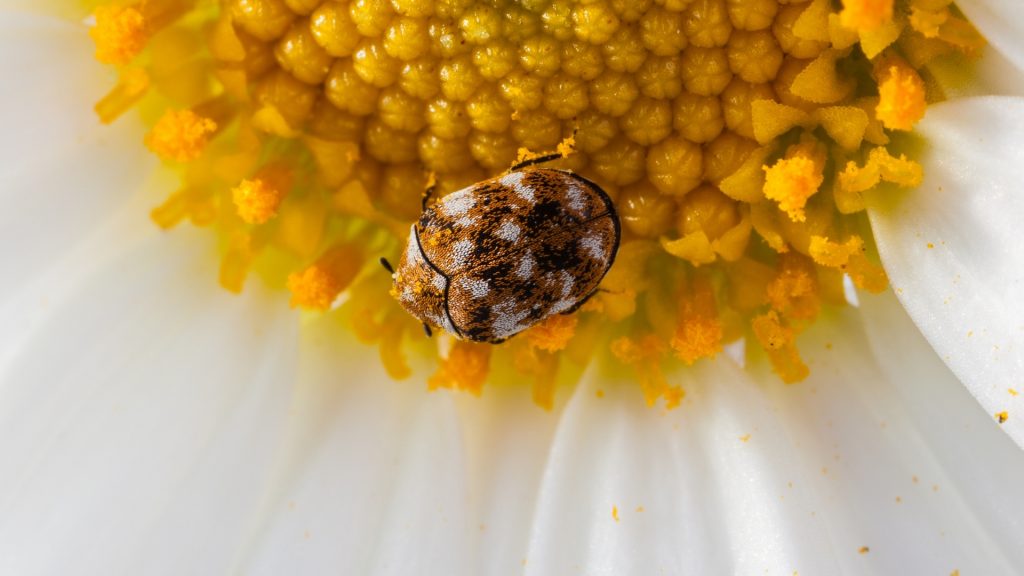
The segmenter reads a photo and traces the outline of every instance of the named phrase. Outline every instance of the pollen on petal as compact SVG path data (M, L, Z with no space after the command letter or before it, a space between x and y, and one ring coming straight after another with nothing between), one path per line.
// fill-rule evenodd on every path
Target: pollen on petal
M916 123L924 116L926 108L926 98L924 82L915 70L905 65L892 65L883 73L879 86L879 94L880 100L876 110L876 115L886 128L893 130L911 130Z
M142 13L134 7L126 7L111 5L97 7L94 13L95 25L88 31L96 46L95 58L105 64L122 65L128 63L145 47L148 36L146 21Z
M199 158L207 145L210 137L217 130L217 125L213 120L201 116L190 110L169 110L160 118L146 137L145 142L148 148L164 160L171 160L179 162L186 162Z
M871 31L891 21L893 17L894 0L843 0L843 9L840 13L840 21L845 27L860 31Z

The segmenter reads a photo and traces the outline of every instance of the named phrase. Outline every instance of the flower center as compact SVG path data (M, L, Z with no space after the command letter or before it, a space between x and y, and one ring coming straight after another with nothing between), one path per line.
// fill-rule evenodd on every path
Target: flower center
M592 357L606 353L633 368L650 404L678 405L684 392L663 375L667 363L694 363L745 337L767 356L783 381L795 382L807 376L795 339L828 306L844 306L844 280L873 293L887 288L885 273L875 261L863 194L883 182L912 187L921 182L921 168L893 148L893 134L911 130L930 103L943 97L926 72L929 62L958 52L975 55L984 42L950 2L943 0L527 0L226 0L216 5L179 0L149 0L96 10L93 30L99 60L120 66L121 80L96 108L105 123L137 105L152 127L145 144L181 174L181 187L151 214L158 225L169 228L186 219L215 231L222 245L221 285L238 292L252 273L292 292L292 306L338 314L360 339L378 344L385 368L396 378L409 376L408 354L435 357L439 367L428 385L480 392L484 380L508 370L533 378L535 401L549 407L559 373L570 378ZM556 163L599 184L617 205L624 232L618 258L596 296L571 317L556 316L500 347L451 341L440 354L389 294L389 276L375 264L380 255L396 259L429 183L442 195L500 174L522 154L561 151L574 148Z

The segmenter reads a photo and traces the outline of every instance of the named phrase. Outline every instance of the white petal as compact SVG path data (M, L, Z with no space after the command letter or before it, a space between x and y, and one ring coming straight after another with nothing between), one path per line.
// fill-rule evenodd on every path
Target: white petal
M0 248L3 252L5 282L0 282L0 302L5 302L24 289L24 280L41 276L46 270L63 265L63 280L84 264L93 265L153 229L146 213L170 187L169 182L157 187L152 179L155 163L141 145L143 130L131 115L111 127L100 126L91 105L114 80L91 57L92 49L83 27L51 18L0 11L0 75L7 79L0 88L0 159ZM116 217L127 223L117 229L119 241L107 243L109 252L81 254L86 239L95 234L110 234ZM48 286L50 293L60 286ZM75 260L68 260L78 250Z
M299 381L279 476L259 519L262 527L247 548L238 570L248 574L440 574L463 575L503 574L520 569L533 512L528 503L534 501L557 416L531 405L527 389L486 389L481 399L445 392L427 393L422 375L400 383L389 380L374 356L347 337L339 337L336 323L320 321L306 327Z
M0 374L0 510L0 574L52 574L225 573L241 545L247 520L265 490L275 446L283 428L295 358L295 323L280 299L261 295L257 285L244 297L231 296L214 285L215 263L209 242L197 242L184 233L173 242L160 235L137 245L114 265L83 282L64 300L46 305L55 309L21 343Z
M1024 307L1024 245L1018 233L1024 218L1024 197L1019 190L1024 178L1024 99L988 97L953 101L932 107L917 129L929 145L921 157L925 170L925 182L917 189L903 193L892 191L873 195L870 215L879 250L897 295L929 342L990 415L1006 410L1011 416L1002 428L1024 447L1024 396L1014 396L1011 388L1024 394Z
M1017 487L1024 479L1024 456L969 399L895 304L880 305L871 298L864 305L873 316L883 312L895 318L882 327L891 339L877 348L888 357L879 362L873 350L874 326L865 331L852 311L815 328L803 345L813 372L809 381L793 386L762 382L722 361L676 376L689 393L682 408L668 413L643 408L633 383L590 383L582 388L566 410L553 444L540 495L526 563L526 574L841 574L948 574L958 568L963 573L1012 574L1024 569L1024 542L1015 526L1024 511L1024 498ZM593 394L596 386L619 391L600 400Z
M1024 75L1024 4L1016 0L958 0L956 4L992 46L1017 68L1017 74Z

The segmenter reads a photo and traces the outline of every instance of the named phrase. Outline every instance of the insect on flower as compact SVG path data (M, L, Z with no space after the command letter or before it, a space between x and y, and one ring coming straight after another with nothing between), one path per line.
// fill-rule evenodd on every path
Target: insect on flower
M611 199L598 185L568 170L529 167L562 157L556 154L521 161L504 174L449 194L430 207L426 207L418 221L411 226L407 245L396 270L382 257L381 262L393 277L392 293L409 313L423 322L426 333L431 335L431 326L439 326L458 337L477 342L499 343L554 314L571 314L593 295L614 261L620 241L620 223Z

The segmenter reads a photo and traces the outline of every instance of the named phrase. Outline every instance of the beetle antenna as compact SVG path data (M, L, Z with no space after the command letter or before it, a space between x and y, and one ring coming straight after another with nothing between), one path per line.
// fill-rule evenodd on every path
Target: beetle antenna
M382 257L379 260L380 263L389 273L394 274L394 270L392 266L386 258Z
M527 167L552 161L563 158L562 153L554 153L524 160L513 165L509 170L509 172L515 172Z
M432 337L432 331L430 327L427 323L423 323L423 328L425 333L428 338Z

